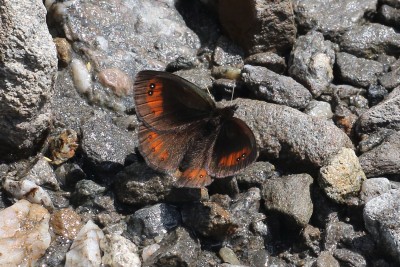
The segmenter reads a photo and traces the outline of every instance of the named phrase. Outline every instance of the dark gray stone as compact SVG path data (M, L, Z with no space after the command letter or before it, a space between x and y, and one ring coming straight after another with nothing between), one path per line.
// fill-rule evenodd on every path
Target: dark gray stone
M239 106L234 115L245 121L253 131L256 138L260 154L267 155L272 158L278 158L282 159L287 158L318 166L322 166L327 158L336 153L343 147L354 148L346 134L330 122L309 116L297 110L287 107L263 102L254 100L238 99L224 104L229 105L236 104Z
M265 208L269 211L277 212L284 216L287 227L303 227L307 225L311 217L313 210L313 205L311 200L310 187L313 182L313 178L307 174L298 174L270 179L265 182L263 186L262 195L265 204Z
M378 54L384 54L397 56L400 52L400 34L396 32L393 28L385 26L380 24L373 23L360 26L354 27L347 31L341 38L340 45L341 51L349 53L354 55L360 57L371 59L376 59Z
M96 196L100 195L98 194L103 194L106 190L106 188L99 185L93 181L89 180L80 180L76 185L75 190L72 195L71 199L75 205L91 205Z
M387 96L389 92L388 91L386 88L380 85L371 85L368 89L368 99L371 106L377 105L380 102Z
M41 266L47 266L52 267L63 266L65 263L65 256L69 249L71 245L71 241L68 239L60 236L56 236L52 241L50 244L49 248L47 248L46 253L34 264L37 264Z
M376 10L377 0L369 0L360 2L356 0L344 0L346 1L324 0L311 1L305 0L294 0L294 9L296 16L296 21L302 30L307 31L314 29L322 32L325 36L329 36L330 38L334 38L345 32L348 29L357 25L364 20L364 14L368 12L373 12Z
M359 133L369 133L374 132L378 130L385 129L392 129L398 131L400 130L400 86L397 87L381 102L378 105L374 106L360 116L357 123L357 128Z
M195 266L201 250L199 245L196 240L196 239L191 236L188 231L183 228L179 227L174 231L167 236L159 243L160 247L157 251L150 256L143 264L144 267L151 267L155 266L160 267Z
M360 163L367 177L377 177L385 175L400 175L400 131L391 135L384 141L378 146L369 151L366 152L359 157Z
M315 264L315 267L324 267L328 266L333 267L340 267L340 265L338 261L333 257L332 253L327 251L323 251L318 257Z
M268 2L257 0L252 2L237 0L222 0L218 2L219 19L224 30L228 33L229 37L245 49L248 54L252 54L269 51L280 51L284 52L290 49L295 41L296 31L296 27L294 21L294 15L291 1L285 0L277 2Z
M275 175L275 166L268 162L259 161L261 162L256 162L251 165L243 171L235 176L240 187L250 188L254 186L260 187L265 181L267 179Z
M380 0L380 3L385 4L386 4L395 8L400 8L400 1L398 0Z
M383 65L376 61L361 58L357 58L356 56L346 53L342 52L336 54L336 62L338 69L339 79L342 81L358 87L362 87L367 88L371 85L377 84L378 78L383 72Z
M266 67L267 68L279 74L281 74L285 72L286 68L286 63L284 58L275 53L271 52L266 52L262 53L258 53L251 55L244 60L244 63L249 65Z
M51 118L49 107L49 100L53 93L53 89L57 68L57 58L56 49L48 30L46 23L46 9L41 1L20 1L16 3L5 1L0 1L2 21L0 34L0 113L2 118L0 122L0 159L7 160L16 160L21 157L25 158L35 153L44 138L50 124Z
M291 78L286 76L280 75L266 68L258 66L245 65L245 66L242 72L242 79L247 87L255 94L257 98L269 101L275 103L288 106L295 108L305 108L311 99L311 94L306 88Z
M361 140L358 145L358 151L362 153L369 151L383 143L388 137L397 132L394 130L387 129L383 129L368 135L363 135Z
M379 78L379 83L387 89L393 89L398 86L400 85L400 67L386 73Z
M111 170L115 167L119 166L120 167L124 164L126 157L130 154L135 153L135 148L137 145L134 132L129 132L116 126L112 121L110 117L103 113L95 113L93 117L82 125L82 136L81 147L83 151L89 159L92 162L103 170Z
M384 23L384 24L398 28L400 27L400 9L392 7L388 5L382 5L379 10L378 13L380 18Z
M133 215L129 216L128 223L128 232L132 235L137 236L143 239L151 239L156 237L161 236L167 233L171 230L177 227L181 224L181 216L177 208L177 207L163 203L161 203L153 206L140 209L136 211Z
M244 51L238 46L225 36L221 36L217 41L216 46L215 50L214 48L213 59L214 63L218 66L228 66L242 67L243 63Z
M400 215L399 213L400 209L400 190L397 189L381 195L372 199L365 204L363 215L366 228L380 247L384 248L382 252L393 257L393 258L399 265L400 261L400 222L398 219Z
M174 73L175 74L193 83L199 87L203 90L210 90L212 87L214 78L211 75L211 71L207 69L190 69L188 70L181 70Z
M329 41L325 41L321 32L311 31L303 36L298 37L291 53L289 64L289 69L288 69L290 76L302 84L317 98L322 92L326 91L333 79L333 66L335 62L335 56L334 45Z
M361 267L365 267L367 266L367 262L365 258L361 255L357 253L347 249L335 249L333 252L334 257L344 266Z
M218 204L213 202L205 202L201 203L193 203L184 205L181 212L184 225L195 231L203 236L210 237L221 240L224 239L228 232L232 232L236 227L233 221L232 215L229 211Z
M149 167L144 163L134 163L126 167L117 175L115 183L115 192L117 199L123 203L138 206L143 206L156 203L164 200L169 193L172 187L174 182L172 177L155 171Z

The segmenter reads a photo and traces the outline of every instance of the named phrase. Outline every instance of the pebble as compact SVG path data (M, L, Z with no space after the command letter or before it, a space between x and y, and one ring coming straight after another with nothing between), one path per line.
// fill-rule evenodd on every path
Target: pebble
M101 265L101 260L100 241L104 238L104 234L98 226L91 221L88 221L79 232L66 255L65 267L97 267Z
M227 247L222 247L219 251L219 255L225 263L227 263L235 265L240 265L240 262L235 254L232 249L231 249Z
M104 254L102 258L102 263L106 266L121 267L125 266L134 267L141 267L141 262L138 253L138 249L136 245L127 239L122 236L114 234L115 235L106 235L100 242L100 247Z
M69 208L66 208L55 211L51 216L50 224L55 234L59 235L71 240L74 240L81 229L83 225L81 221L81 217L73 210Z
M328 197L338 203L352 203L353 199L358 197L361 189L361 186L366 177L361 167L357 157L352 149L342 148L342 150L336 155L330 158L325 165L320 170L318 180L320 187L324 190Z
M0 211L0 241L0 266L35 266L35 262L44 255L47 248L49 247L51 240L49 229L50 214L46 209L39 205L30 203L26 200L20 200L13 205Z

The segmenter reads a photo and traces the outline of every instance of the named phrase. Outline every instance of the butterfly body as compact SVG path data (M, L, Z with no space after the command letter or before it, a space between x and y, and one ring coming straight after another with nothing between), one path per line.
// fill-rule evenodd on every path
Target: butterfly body
M178 177L177 186L200 187L211 183L211 176L219 178L233 175L254 161L258 155L254 135L248 126L241 120L233 117L236 106L219 108L207 94L195 85L178 76L164 72L154 71L142 71L137 74L135 85L135 106L137 114L142 123L139 129L139 150L149 166L159 171L166 172Z

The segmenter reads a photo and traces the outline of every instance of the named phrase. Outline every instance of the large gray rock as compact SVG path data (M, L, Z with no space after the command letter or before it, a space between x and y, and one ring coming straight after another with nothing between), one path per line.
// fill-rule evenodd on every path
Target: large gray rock
M55 46L46 26L46 10L42 2L38 0L32 1L20 1L16 2L1 0L0 5L0 14L2 18L0 26L0 109L1 118L0 123L0 159L12 159L24 152L32 153L44 137L45 132L49 126L50 118L48 103L52 95L52 90L57 69L57 56Z
M342 51L352 54L359 57L369 58L374 59L380 54L395 55L393 56L399 55L400 51L400 34L396 32L393 28L385 26L381 24L377 24L368 24L352 28L345 33L341 38L340 45Z
M400 131L391 135L378 146L367 152L359 156L360 163L365 173L369 177L375 177L385 175L400 175Z
M366 228L376 241L380 247L384 247L383 252L393 257L393 259L400 265L400 223L399 219L400 213L400 190L397 189L381 195L372 199L366 203L363 213L364 220Z
M266 155L272 158L288 158L321 167L327 158L337 153L343 147L353 148L352 142L343 131L336 127L333 123L313 117L307 115L295 109L289 107L253 100L238 99L224 104L227 105L237 104L238 108L234 115L245 121L253 131L261 154Z
M315 96L319 96L322 92L326 91L330 83L333 79L333 65L335 61L335 56L334 45L329 41L325 41L321 32L312 31L298 38L290 56L289 71L290 76L305 86Z
M320 31L326 36L332 37L336 37L352 27L363 21L365 13L376 10L377 0L367 0L361 2L357 0L345 0L341 1L331 0L319 0L315 1L303 0L294 0L294 10L296 14L296 20L300 26L302 28L307 31L313 29Z
M394 89L384 100L377 105L371 108L364 113L360 116L357 122L358 131L361 133L370 133L382 129L391 129L399 131L400 129L400 86Z
M247 53L251 54L269 51L277 51L284 52L290 49L295 41L296 33L296 27L294 21L292 2L287 0L277 1L268 1L256 0L252 1L232 0L222 0L218 2L219 19L223 28L231 38L245 49Z
M242 72L242 78L245 84L259 99L263 99L271 102L296 108L305 108L311 99L311 94L305 87L289 77L278 74L264 67L258 66L245 65L245 66Z

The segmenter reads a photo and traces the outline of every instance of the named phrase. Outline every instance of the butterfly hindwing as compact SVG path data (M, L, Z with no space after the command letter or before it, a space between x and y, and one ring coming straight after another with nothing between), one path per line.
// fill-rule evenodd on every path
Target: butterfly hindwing
M203 91L195 85L180 77L166 72L154 71L142 71L137 74L135 82L135 106L139 119L152 128L161 131L175 129L204 118L208 116L216 106L211 98Z
M209 160L208 167L209 174L216 177L224 177L236 174L242 169L254 162L258 155L255 137L250 128L240 119L232 117L226 120L222 126L215 141L213 148L212 155Z

